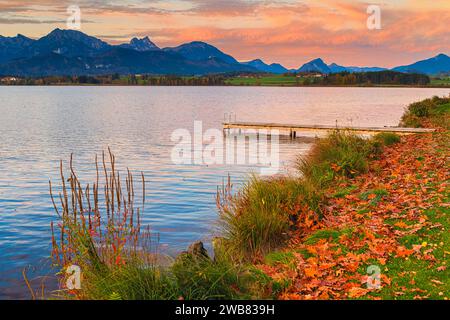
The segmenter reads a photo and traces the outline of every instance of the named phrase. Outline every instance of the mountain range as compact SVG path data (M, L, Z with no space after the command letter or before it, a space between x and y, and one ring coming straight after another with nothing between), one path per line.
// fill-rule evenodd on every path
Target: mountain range
M409 65L397 67L392 70L402 72L409 73L422 73L431 74L448 73L450 69L450 56L443 54L438 55L429 59L419 61L415 63Z
M247 65L253 67L259 71L264 72L277 74L281 74L286 73L291 71L286 68L280 64L276 63L273 63L269 65L265 63L260 59L256 59L251 61L246 62L242 62L242 64Z
M32 39L20 34L15 37L6 37L0 36L0 75L7 76L38 76L61 75L97 75L117 73L124 74L158 74L201 75L234 72L260 72L280 74L288 72L318 72L322 73L382 71L387 69L375 67L353 67L341 66L335 63L328 65L320 58L311 61L296 69L287 69L279 63L267 64L260 59L244 62L240 62L230 55L207 43L198 41L187 43L176 47L160 48L147 37L140 39L135 37L128 43L117 45L111 45L97 38L85 34L79 31L55 29L47 35L39 39ZM435 57L405 66L401 66L391 69L400 72L434 74L450 72L450 57L443 53Z
M200 42L194 42L177 47L160 49L147 37L142 39L134 38L128 44L111 45L99 39L87 35L79 31L56 29L40 39L34 40L21 35L14 37L0 37L0 75L23 76L76 75L97 75L118 73L123 74L137 74L141 73L156 74L202 75L207 74L230 72L258 72L255 68L241 64L232 57L223 53L216 48L208 44Z
M133 38L130 42L131 43L127 43L119 45L119 47L127 49L130 49L141 52L148 51L157 51L161 49L155 44L147 37L141 39L137 38Z

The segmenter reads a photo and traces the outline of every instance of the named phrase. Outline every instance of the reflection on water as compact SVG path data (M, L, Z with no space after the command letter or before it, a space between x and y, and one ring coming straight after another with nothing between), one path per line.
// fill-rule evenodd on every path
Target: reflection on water
M203 130L220 129L225 113L235 112L239 121L281 122L307 124L330 124L372 126L396 125L406 104L429 96L449 94L449 89L339 88L275 88L213 87L0 87L0 298L29 298L22 277L22 269L30 265L38 268L30 274L36 276L50 272L48 258L50 251L49 223L55 216L48 190L48 180L59 181L59 159L68 160L74 153L74 165L82 182L91 183L95 174L94 157L110 146L116 155L119 170L143 171L146 177L146 210L142 223L151 225L153 232L160 232L160 243L171 253L185 248L194 240L208 240L213 230L216 215L214 198L217 186L230 174L233 181L238 187L251 172L260 169L252 165L202 164L176 165L171 160L171 153L175 144L170 138L175 129L185 129L193 133L195 119L203 122ZM280 137L281 171L286 172L297 155L308 150L311 140L291 139Z

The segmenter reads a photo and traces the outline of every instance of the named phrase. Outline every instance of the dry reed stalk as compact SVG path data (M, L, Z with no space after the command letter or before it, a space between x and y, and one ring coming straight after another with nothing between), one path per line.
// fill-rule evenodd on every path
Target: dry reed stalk
M142 184L142 208L135 209L135 192L132 172L128 168L125 183L125 190L123 190L120 175L116 168L115 156L108 147L109 164L103 151L102 156L102 166L104 178L103 198L99 197L100 170L97 157L95 157L96 179L92 187L88 183L84 190L73 166L73 156L70 157L70 172L69 179L65 179L62 160L60 163L61 189L59 193L60 207L56 204L52 182L49 182L50 192L54 208L61 220L58 224L60 236L58 241L55 234L54 223L51 224L52 234L52 254L55 263L65 268L73 264L90 266L107 267L112 267L126 264L128 259L135 257L145 258L149 255L144 252L150 243L150 233L148 229L141 233L141 221L140 216L144 207L145 199L145 177L141 172Z

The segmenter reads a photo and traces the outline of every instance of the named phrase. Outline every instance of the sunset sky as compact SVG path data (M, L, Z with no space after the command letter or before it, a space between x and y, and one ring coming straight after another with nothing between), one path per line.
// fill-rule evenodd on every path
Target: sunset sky
M297 1L293 0L170 0L163 1L151 0L13 0L0 0L0 36L14 36L20 33L33 38L39 38L57 27L66 29L67 7L75 4L81 8L82 22L81 31L100 38L110 43L128 42L134 36L149 36L159 47L174 46L195 40L208 42L242 61L260 58L269 63L278 62L288 67L296 68L311 59L321 57L328 63L335 62L342 65L351 65L391 67L410 63L442 53L450 54L450 0L421 1L395 0L378 1L314 0ZM368 17L367 8L370 3L381 6L381 30L368 30L366 22Z

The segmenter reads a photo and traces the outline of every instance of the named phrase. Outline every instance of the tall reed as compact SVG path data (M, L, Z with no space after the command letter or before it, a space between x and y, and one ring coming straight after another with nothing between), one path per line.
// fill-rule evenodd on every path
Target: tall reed
M151 249L150 232L148 228L141 228L141 217L145 202L145 178L141 172L142 202L140 207L136 205L135 183L133 175L128 168L124 181L116 169L115 157L109 148L107 155L103 152L100 166L95 156L96 178L92 185L88 184L83 187L73 167L73 158L71 154L68 178L64 176L63 161L60 162L61 190L56 196L51 181L49 181L50 193L54 208L59 217L59 221L56 225L51 222L52 236L52 256L55 264L62 268L61 279L63 290L66 277L64 271L71 265L78 265L83 272L84 277L105 273L138 260L144 265L153 263L154 256L149 253Z

